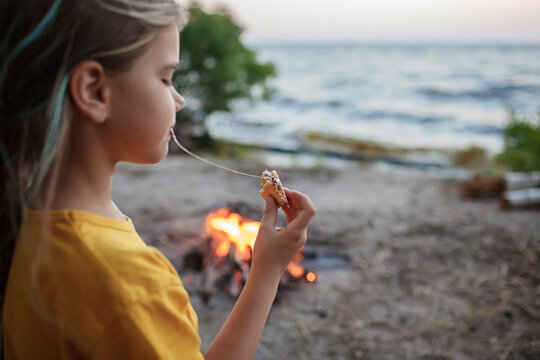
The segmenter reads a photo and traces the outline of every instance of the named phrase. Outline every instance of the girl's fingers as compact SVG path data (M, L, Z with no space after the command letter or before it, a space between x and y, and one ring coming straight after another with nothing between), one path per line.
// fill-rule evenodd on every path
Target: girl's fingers
M261 221L261 227L266 227L274 229L276 224L277 216L277 205L275 201L272 196L268 196L265 198L266 204L265 210Z
M296 218L288 224L287 228L293 231L305 231L315 214L315 212L314 207L311 211L311 209L303 209L299 211L296 215Z
M293 218L294 222L293 223L291 219L291 224L295 227L301 228L306 227L314 216L316 212L315 208L310 199L305 195L299 192L285 189L286 194L290 202L294 216Z
M315 208L308 196L304 194L297 191L293 191L286 188L284 189L291 206L296 210L299 211L303 209L306 209L311 211L315 211Z
M296 216L296 212L292 205L285 205L287 206L283 206L282 209L285 214L287 219L287 223L290 223Z

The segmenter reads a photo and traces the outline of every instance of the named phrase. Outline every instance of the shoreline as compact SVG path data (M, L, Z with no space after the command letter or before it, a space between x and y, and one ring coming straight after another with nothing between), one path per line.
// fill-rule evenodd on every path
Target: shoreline
M217 138L215 140L219 148L218 153L225 153L233 158L246 156L258 157L266 161L270 160L274 166L290 168L295 167L305 168L310 167L314 168L325 167L341 169L348 163L379 163L428 170L439 169L463 177L467 173L484 170L489 167L489 172L501 174L505 171L503 167L496 165L494 160L497 153L493 153L484 148L473 144L465 148L435 148L399 147L372 141L367 141L312 132L304 134L300 147L288 147L258 144L241 143ZM174 153L183 152L179 149L174 148ZM281 158L281 163L276 159Z
M270 146L225 142L219 141L226 152L233 153L232 157L241 159L245 157L252 158L260 158L259 162L269 162L274 166L286 168L328 168L343 169L348 165L378 163L413 168L428 170L438 169L461 174L468 172L467 170L456 166L451 163L451 151L447 150L427 149L390 149L383 151L351 152L327 149L318 149L311 147L303 147L292 149ZM180 149L174 149L174 153L181 153L187 155ZM215 156L211 154L203 156Z

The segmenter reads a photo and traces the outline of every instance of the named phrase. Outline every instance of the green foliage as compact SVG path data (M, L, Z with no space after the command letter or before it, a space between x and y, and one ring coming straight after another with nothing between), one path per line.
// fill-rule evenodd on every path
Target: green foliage
M540 171L540 113L536 119L531 119L524 117L518 117L514 112L510 112L510 120L504 132L504 149L502 153L497 156L497 162L508 167L514 171Z
M236 23L226 9L221 9L214 13L205 12L195 1L189 8L190 21L181 33L181 67L175 74L174 82L179 86L180 91L186 98L186 107L178 114L177 121L180 127L179 131L193 133L193 123L204 124L204 118L215 111L230 111L230 104L232 100L240 98L253 98L254 87L258 85L260 94L264 98L268 98L271 91L266 83L268 77L275 75L275 67L270 63L260 63L257 59L256 53L246 47L241 41L242 28ZM209 140L203 126L203 130L199 129L199 136L206 136L205 142Z

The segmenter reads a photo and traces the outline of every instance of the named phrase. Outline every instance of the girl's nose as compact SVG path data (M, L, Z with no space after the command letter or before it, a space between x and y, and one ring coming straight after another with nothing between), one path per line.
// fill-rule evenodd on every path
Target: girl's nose
M184 105L185 105L185 101L182 95L181 96L175 88L174 91L174 97L176 109L176 112L178 112L183 109Z

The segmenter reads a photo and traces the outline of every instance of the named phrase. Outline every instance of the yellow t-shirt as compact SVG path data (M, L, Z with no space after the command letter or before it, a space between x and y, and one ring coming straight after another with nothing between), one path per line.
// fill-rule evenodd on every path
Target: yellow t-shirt
M49 212L29 211L20 230L9 275L4 306L4 354L6 359L63 359L80 358L115 359L202 359L196 314L189 303L188 295L175 269L159 251L146 245L136 232L130 219L116 220L77 210L62 210Z

